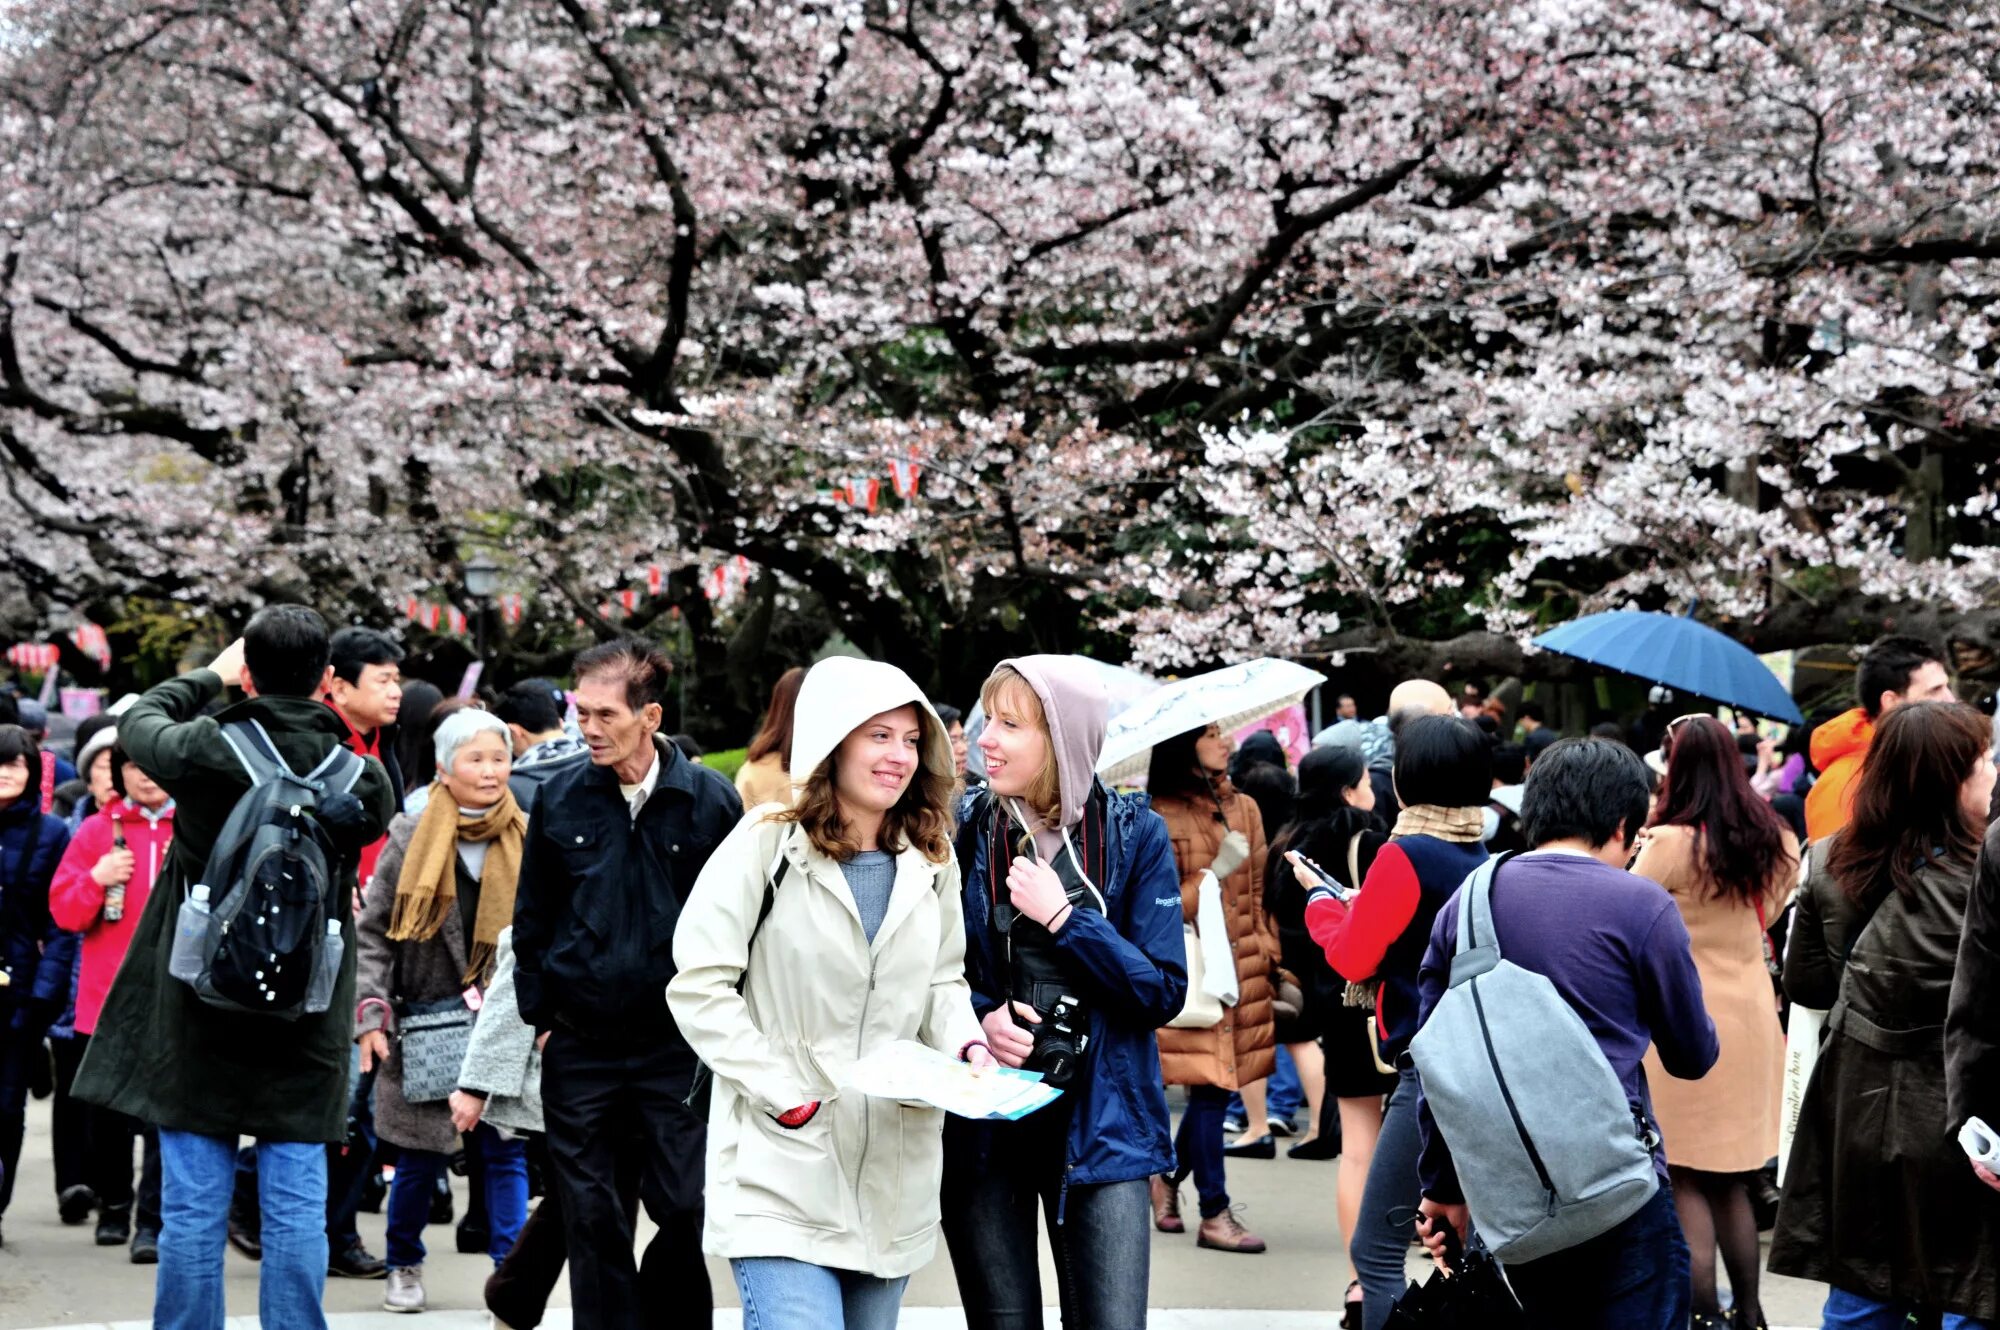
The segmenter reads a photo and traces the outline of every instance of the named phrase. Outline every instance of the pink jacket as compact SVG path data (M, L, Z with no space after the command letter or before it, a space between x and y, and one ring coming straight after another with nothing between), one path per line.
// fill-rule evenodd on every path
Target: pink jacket
M57 926L83 934L76 1004L76 1031L85 1035L93 1033L106 998L166 857L172 835L173 807L169 802L155 816L121 799L87 818L72 838L54 876L50 892L50 912ZM135 872L127 883L122 919L107 923L102 918L105 890L91 874L98 861L113 848L112 813L119 815L127 847L136 856Z

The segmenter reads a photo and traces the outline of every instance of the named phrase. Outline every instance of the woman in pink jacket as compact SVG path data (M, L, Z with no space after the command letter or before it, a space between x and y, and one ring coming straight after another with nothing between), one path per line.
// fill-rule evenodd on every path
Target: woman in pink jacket
M127 757L122 747L113 746L110 773L117 798L84 821L71 840L50 886L50 912L57 926L83 935L76 1002L76 1028L79 1041L91 1036L153 886L165 862L172 834L173 804L167 793ZM126 1115L92 1105L88 1127L88 1181L101 1209L95 1238L99 1246L131 1244L131 1260L137 1264L155 1264L160 1223L160 1182L157 1134L152 1127ZM133 1139L143 1135L144 1151L134 1226Z

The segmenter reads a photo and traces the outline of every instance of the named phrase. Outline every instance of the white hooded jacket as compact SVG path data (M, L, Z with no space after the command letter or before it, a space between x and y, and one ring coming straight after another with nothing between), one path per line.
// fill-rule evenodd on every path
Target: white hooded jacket
M705 1252L720 1257L784 1257L891 1279L908 1275L932 1260L937 1243L943 1112L838 1090L847 1065L886 1043L911 1038L955 1056L982 1036L964 977L964 928L957 863L932 864L913 846L900 852L887 912L871 945L839 864L818 851L796 824L771 820L782 805L754 808L711 856L679 917L668 1003L682 1034L715 1075L707 1151ZM944 729L909 676L886 664L834 657L812 668L797 700L792 769L808 779L850 732L877 714L909 703L919 709L922 765L949 777L954 766ZM768 916L749 944L775 863L781 853L788 865ZM822 1108L797 1130L781 1126L776 1115L818 1099Z

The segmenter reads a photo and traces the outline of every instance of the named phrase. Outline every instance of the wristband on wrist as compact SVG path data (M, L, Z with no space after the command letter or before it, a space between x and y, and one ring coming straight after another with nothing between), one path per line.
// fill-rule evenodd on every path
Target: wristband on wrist
M991 1057L991 1046L982 1040L969 1040L959 1049L958 1060L964 1062L969 1060L968 1056L971 1049L977 1047L985 1049Z

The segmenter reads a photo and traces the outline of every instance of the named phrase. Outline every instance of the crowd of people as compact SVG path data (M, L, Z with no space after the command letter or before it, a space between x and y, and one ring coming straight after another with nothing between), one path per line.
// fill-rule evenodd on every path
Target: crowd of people
M427 1309L425 1228L454 1214L450 1174L470 1179L454 1246L491 1263L484 1296L495 1326L535 1327L566 1270L578 1327L704 1324L713 1300L704 1256L727 1259L747 1321L765 1327L893 1327L908 1279L947 1246L970 1327L1013 1330L1041 1324L1038 1228L1052 1247L1064 1325L1116 1330L1145 1325L1153 1229L1231 1255L1263 1252L1228 1190L1235 1160L1337 1160L1330 1200L1355 1278L1340 1296L1344 1327L1389 1326L1414 1238L1446 1264L1465 1242L1490 1246L1531 1326L1762 1328L1760 1230L1775 1226L1770 1269L1827 1283L1826 1327L2000 1326L2000 1156L1968 1160L1958 1130L2000 1108L2000 1022L1984 982L2000 972L2000 824L1993 821L1995 727L1955 697L1944 652L1915 638L1882 638L1860 660L1858 706L1777 741L1703 710L1564 738L1539 704L1407 680L1372 720L1346 694L1305 756L1207 724L1154 744L1142 794L1096 776L1111 708L1098 675L1065 656L1000 661L968 718L890 664L838 657L783 673L732 783L664 725L669 661L638 638L581 651L567 683L530 678L480 702L405 679L392 637L274 605L214 661L83 723L61 757L36 707L0 699L0 1214L13 1197L30 1094L52 1097L56 1211L157 1272L155 1325L220 1330L226 1247L257 1258L264 1325L320 1326L327 1277L382 1278L387 1310ZM1061 1095L1020 1120L974 1120L845 1088L855 1061L906 1039L970 1066L1036 1071ZM1526 992L1557 1014L1526 1034L1609 1099L1614 1140L1583 1140L1587 1092L1508 1059ZM1779 1192L1787 1019L1824 1022ZM386 1250L366 1249L355 1216L385 1210ZM1625 1161L1593 1191L1593 1149ZM642 1205L657 1233L634 1251Z

